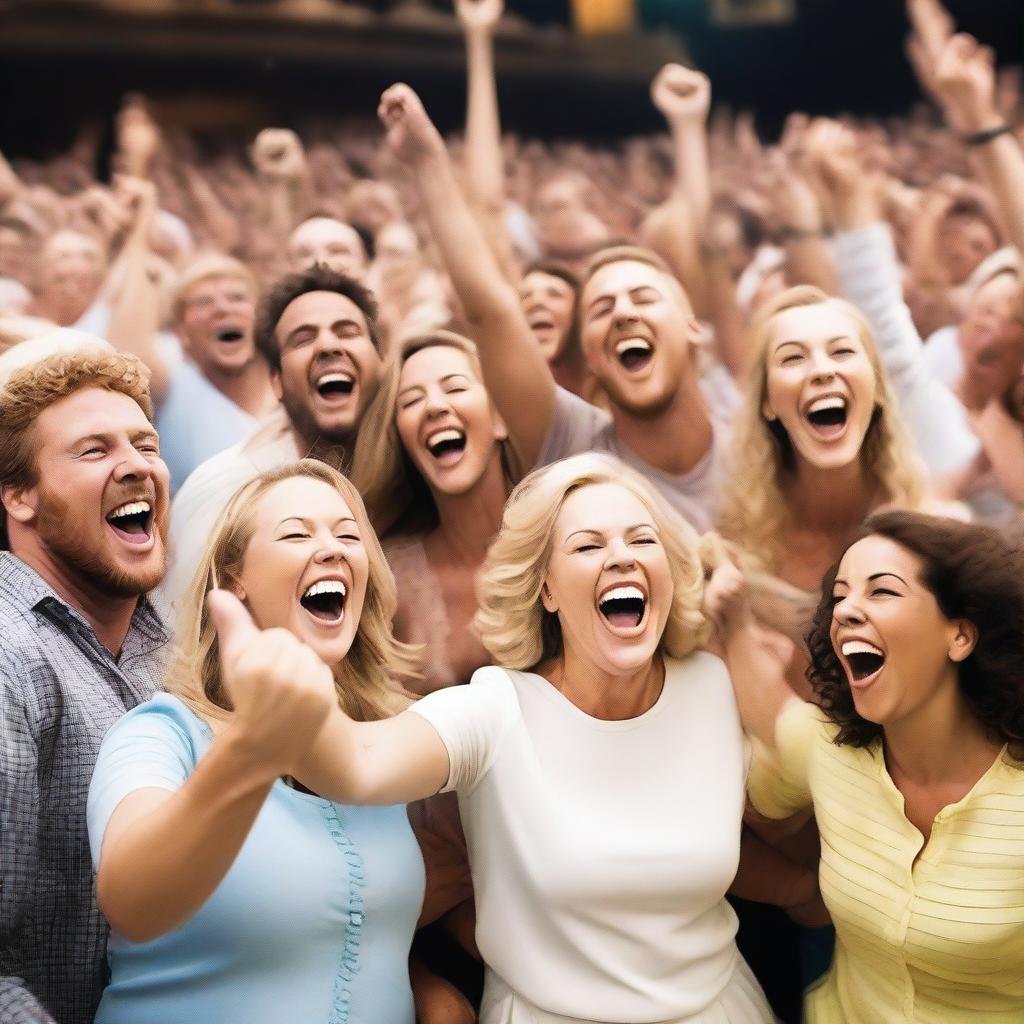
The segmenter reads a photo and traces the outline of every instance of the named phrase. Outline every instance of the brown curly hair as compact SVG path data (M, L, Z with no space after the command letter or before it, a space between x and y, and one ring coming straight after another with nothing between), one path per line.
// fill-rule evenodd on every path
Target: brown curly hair
M858 540L868 536L885 536L919 557L924 565L921 581L932 594L946 619L967 619L979 630L974 650L958 667L959 686L969 708L994 739L1010 744L1018 758L1024 749L1024 547L1021 538L993 527L965 523L902 509L873 515L866 520ZM839 566L838 561L824 577L822 596L806 639L811 661L806 674L827 717L839 727L835 742L864 748L883 735L882 727L861 717L856 711L846 674L833 647L830 632L833 619L833 587Z

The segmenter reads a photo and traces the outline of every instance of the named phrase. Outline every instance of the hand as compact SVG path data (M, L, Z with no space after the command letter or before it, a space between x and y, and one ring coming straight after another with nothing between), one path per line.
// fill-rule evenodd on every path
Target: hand
M959 34L952 37L943 50L935 66L935 86L951 127L956 131L967 133L983 130L1001 123L995 99L995 81L994 58L991 50L981 46L971 36Z
M779 149L769 152L767 161L769 194L774 199L775 217L779 226L812 233L821 231L822 221L818 200L811 186Z
M907 0L907 13L914 32L914 37L923 49L923 56L932 63L936 60L955 30L953 19L938 0Z
M143 174L148 168L160 144L160 131L139 97L132 97L127 99L116 119L117 146L125 161L125 168L131 174Z
M705 563L712 571L704 590L703 611L725 637L735 629L751 623L753 619L744 576L733 560L722 538L714 533L709 533L702 539L701 550Z
M378 110L378 116L386 130L388 147L399 160L413 162L425 156L444 151L444 143L416 93L407 85L400 83L392 86L383 93Z
M20 188L20 182L17 176L6 159L0 153L0 208L16 196Z
M234 710L233 724L253 759L272 778L295 773L331 710L339 706L333 673L315 652L283 627L260 631L239 599L225 590L212 590L207 597L207 608L217 632L222 684Z
M492 33L504 13L504 0L454 0L455 12L462 28L466 32Z
M251 148L252 161L258 172L265 180L293 183L301 179L306 172L306 160L302 144L297 135L289 129L267 128L260 132Z
M685 121L704 122L707 118L710 106L711 94L710 80L703 73L671 62L660 70L652 82L651 91L652 101L670 123Z

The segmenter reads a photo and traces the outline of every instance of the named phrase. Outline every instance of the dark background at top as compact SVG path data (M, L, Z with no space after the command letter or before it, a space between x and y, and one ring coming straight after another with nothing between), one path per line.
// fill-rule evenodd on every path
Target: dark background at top
M359 67L275 58L271 46L260 61L231 55L226 46L223 59L197 58L175 52L156 59L127 53L112 40L107 52L89 57L20 53L7 45L0 60L0 149L11 155L51 156L68 146L79 123L89 117L108 124L122 93L136 89L164 99L189 93L198 104L207 96L259 97L262 122L302 127L306 114L373 114L380 90L400 75L421 91L433 116L445 131L461 127L464 108L464 74L456 52L446 68L382 67L369 55ZM921 99L902 49L908 28L902 0L797 0L797 19L789 24L727 29L710 21L705 0L637 0L643 24L673 26L696 63L712 77L715 102L755 110L761 132L772 136L786 113L799 108L814 113L850 112L880 116L903 111ZM501 47L499 42L499 83L504 127L528 136L615 138L665 127L650 103L644 74L626 82L576 81L542 71L501 76ZM1001 63L1024 63L1024 0L947 0L959 26L995 48ZM568 20L569 0L507 0L510 9L537 22ZM226 131L225 142L233 131L250 132L247 124ZM448 0L430 1L449 10Z

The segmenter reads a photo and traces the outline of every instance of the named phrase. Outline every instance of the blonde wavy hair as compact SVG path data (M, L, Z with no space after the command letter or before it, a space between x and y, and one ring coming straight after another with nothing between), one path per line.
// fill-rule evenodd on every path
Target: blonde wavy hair
M896 397L879 358L870 324L856 307L813 286L796 286L781 294L763 310L752 326L751 367L744 398L734 429L731 470L718 523L720 533L744 552L744 559L755 568L775 572L781 564L786 533L793 524L787 501L786 486L796 473L795 453L788 434L780 421L768 422L762 411L767 397L768 350L774 336L774 319L785 310L827 304L850 317L875 373L876 407L862 444L860 458L877 487L878 503L913 509L921 505L924 494L925 470L901 421Z
M225 719L232 708L220 678L219 646L215 626L206 608L206 595L212 588L229 587L239 580L249 543L254 533L260 500L279 482L304 476L324 483L336 490L353 512L368 556L369 574L366 593L357 631L348 654L333 670L340 704L351 717L367 722L389 717L408 706L409 698L394 682L395 678L418 675L418 661L414 648L394 639L391 626L398 599L394 581L357 489L339 472L321 462L306 459L264 473L239 488L218 520L191 584L182 601L177 645L168 672L166 690L179 696L203 718Z
M438 347L454 348L466 355L479 382L485 382L477 348L467 337L445 329L438 329L404 340L397 354L387 365L374 406L368 409L359 433L360 440L366 435L369 444L361 463L369 468L361 482L364 493L388 493L391 499L391 516L388 534L423 535L438 525L435 501L426 482L404 449L396 426L398 397L402 368L407 360L420 351ZM501 462L508 491L524 474L509 441L499 442Z
M506 506L500 531L489 549L478 584L479 609L473 622L484 645L499 666L521 670L531 669L562 654L563 644L558 615L544 610L540 597L550 559L556 522L567 497L582 488L598 484L616 484L633 494L649 510L668 558L673 584L672 605L659 648L672 657L684 657L705 642L709 627L702 610L704 575L699 550L700 539L695 530L664 502L643 477L612 456L593 452L571 457L530 473L513 491Z

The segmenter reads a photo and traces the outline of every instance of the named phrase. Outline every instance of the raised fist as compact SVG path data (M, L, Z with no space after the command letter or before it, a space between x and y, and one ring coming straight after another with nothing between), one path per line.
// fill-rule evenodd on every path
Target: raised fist
M464 31L493 31L502 16L504 9L504 0L455 0L454 4L457 17Z
M160 132L156 123L150 115L141 99L137 97L129 97L116 118L116 127L118 148L125 161L125 169L132 174L144 174L160 144Z
M668 121L695 120L703 122L707 117L710 106L711 93L710 80L702 72L672 63L663 67L652 82L651 92L652 100Z
M992 50L979 45L970 35L958 34L951 38L940 55L934 70L934 86L953 130L967 133L993 127L1001 122L996 103L996 80Z
M392 86L383 93L377 113L386 131L388 144L393 153L401 160L414 161L420 157L444 150L443 140L425 110L417 94L407 85L400 83Z
M288 129L268 128L260 132L251 148L251 155L253 163L260 175L269 181L295 181L302 177L306 171L306 162L302 143L294 132Z
M207 608L217 631L222 684L234 710L233 724L255 762L271 777L294 774L332 709L339 705L332 670L290 631L282 628L259 630L243 603L228 591L214 590L207 595Z

